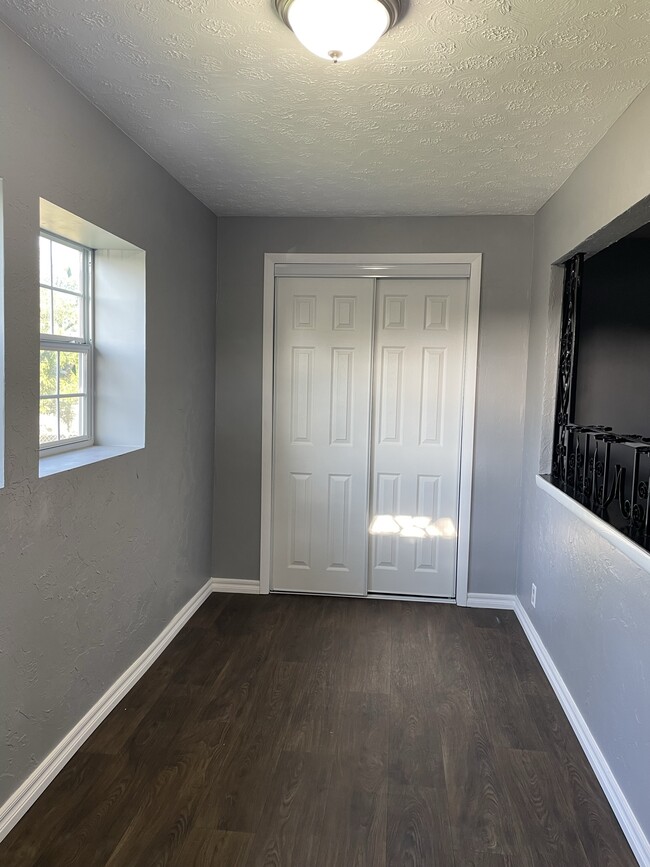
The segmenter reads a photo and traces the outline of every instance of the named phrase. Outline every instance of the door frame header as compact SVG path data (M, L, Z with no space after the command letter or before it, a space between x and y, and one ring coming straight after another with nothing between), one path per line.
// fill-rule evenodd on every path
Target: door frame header
M349 261L323 262L321 256L314 256L314 261L308 261L305 257L301 257L300 261L274 262L274 277L359 277L382 278L470 278L471 266L468 262L442 262L434 263L429 261L415 262L383 262L377 261L371 264L364 261L357 261L357 255L349 255Z
M275 276L351 276L381 278L392 277L468 279L468 303L465 348L461 443L456 604L466 606L469 582L469 561L475 419L482 253L266 253L264 259L263 364L262 391L262 455L261 506L260 594L270 593L272 523L273 395Z

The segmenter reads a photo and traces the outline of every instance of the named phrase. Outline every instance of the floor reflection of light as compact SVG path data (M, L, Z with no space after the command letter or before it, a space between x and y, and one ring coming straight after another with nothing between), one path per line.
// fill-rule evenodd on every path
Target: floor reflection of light
M456 538L456 526L451 518L445 517L434 520L429 517L421 516L393 515L377 515L372 520L369 529L370 535L398 535L403 538L410 538L421 539L426 537L451 539Z

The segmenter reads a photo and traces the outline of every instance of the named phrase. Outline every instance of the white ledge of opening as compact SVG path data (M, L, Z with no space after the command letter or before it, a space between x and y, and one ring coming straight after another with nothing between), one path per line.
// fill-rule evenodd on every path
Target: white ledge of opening
M39 479L102 461L138 450L143 446L91 446L84 448L52 455L39 457Z
M641 547L601 518L554 485L545 477L537 474L536 479L537 487L548 494L602 537L641 568L650 573L650 553Z

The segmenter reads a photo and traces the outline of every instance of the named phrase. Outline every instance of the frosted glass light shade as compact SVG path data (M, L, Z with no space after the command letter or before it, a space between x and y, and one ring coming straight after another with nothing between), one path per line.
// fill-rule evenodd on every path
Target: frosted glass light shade
M288 10L288 21L297 38L312 53L326 60L347 61L358 57L368 51L388 29L391 23L388 9L378 0L293 0Z

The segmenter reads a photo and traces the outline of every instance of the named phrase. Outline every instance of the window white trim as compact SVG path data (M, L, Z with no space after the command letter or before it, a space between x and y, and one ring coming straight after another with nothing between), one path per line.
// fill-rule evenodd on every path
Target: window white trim
M41 282L39 273L39 288L48 288L51 293L57 292L72 297L82 298L82 335L78 337L66 337L62 335L40 333L39 356L41 351L68 352L80 353L85 356L83 391L62 395L57 387L57 393L52 395L43 394L39 389L39 410L41 400L80 397L82 401L85 434L80 437L70 437L50 443L39 444L39 452L42 457L90 447L94 444L94 349L93 286L94 252L91 248L43 228L39 232L39 237L78 251L82 255L81 292L78 293ZM52 328L54 326L52 309Z
M40 198L40 223L42 230L82 246L94 249L104 249L130 251L136 253L143 253L142 249L131 243L99 227L77 215L64 209L42 198Z
M469 278L468 312L465 357L461 444L461 461L456 604L466 606L469 581L469 557L474 441L482 253L368 254L320 254L266 253L264 267L263 358L262 401L262 441L260 594L270 593L272 512L273 400L275 278L278 272L290 266L297 269L294 273L304 273L317 266L320 274L330 274L329 267L339 276L343 269L349 274L431 277L446 276L446 272L458 265L460 273L452 275Z
M93 387L93 442L68 442L59 448L39 449L39 477L44 477L144 448L146 432L146 251L62 208L40 198L40 226L43 233L53 235L93 251L92 318L90 323L93 347L92 383Z
M55 453L41 454L39 462L39 478L47 477L123 455L139 450L142 446L112 446L92 445L81 449L77 444L71 446L59 449Z

